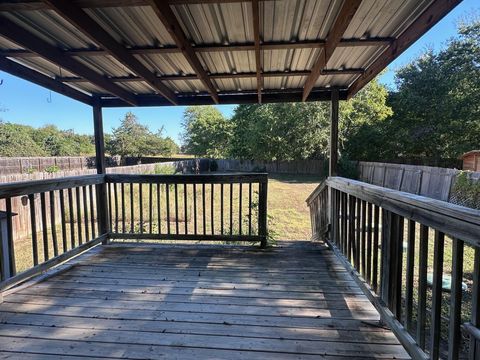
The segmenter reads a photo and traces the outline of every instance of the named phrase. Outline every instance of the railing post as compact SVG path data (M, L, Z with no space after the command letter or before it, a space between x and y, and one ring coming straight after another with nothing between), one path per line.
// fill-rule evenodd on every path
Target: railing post
M7 216L5 212L0 212L0 252L1 270L0 268L1 274L1 281L5 280L9 278L14 274L11 273L10 258L10 248L8 239L8 235Z
M93 107L94 133L95 141L96 161L97 174L106 174L105 151L104 137L103 126L102 109L97 99L96 103ZM107 186L105 178L103 184L96 185L97 205L97 211L99 231L100 235L109 233L110 231L108 219L107 194ZM107 235L107 239L102 244L108 244L109 238Z
M265 248L267 245L267 237L268 233L267 224L267 205L268 183L268 177L264 177L266 178L259 183L259 194L258 217L258 224L259 234L262 238L261 243L261 248Z

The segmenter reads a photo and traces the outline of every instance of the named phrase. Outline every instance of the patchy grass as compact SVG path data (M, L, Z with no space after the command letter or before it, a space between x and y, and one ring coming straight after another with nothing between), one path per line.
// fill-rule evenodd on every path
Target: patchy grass
M320 176L292 175L270 175L268 189L268 212L273 218L269 228L274 233L277 240L309 240L311 236L311 230L309 210L305 201L312 191L317 187L321 180Z

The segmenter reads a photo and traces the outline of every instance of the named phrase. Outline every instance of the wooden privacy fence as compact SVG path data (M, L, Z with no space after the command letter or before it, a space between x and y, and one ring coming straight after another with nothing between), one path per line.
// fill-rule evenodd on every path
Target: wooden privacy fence
M339 177L331 177L318 187L307 200L311 213L314 238L325 239L336 254L356 276L356 280L376 306L388 326L392 328L411 355L416 359L461 358L480 359L480 211L467 208L428 198ZM451 284L446 285L443 281L451 278ZM328 198L330 206L324 206Z
M324 160L304 160L282 161L270 161L248 160L224 159L216 159L218 166L218 171L248 171L246 172L255 171L264 171L268 173L298 174L315 175L322 175L324 170Z
M359 180L372 184L392 189L403 191L445 201L449 201L452 188L456 177L461 170L435 167L388 163L366 162L358 162L359 176Z
M259 241L263 247L266 246L267 228L266 210L267 206L267 186L268 178L266 174L231 174L227 175L216 174L200 175L107 175L109 203L109 215L112 239L157 239L227 241Z
M110 239L149 240L175 240L246 241L259 242L266 247L267 233L267 187L268 179L266 174L190 175L146 175L108 174L104 175L93 175L5 184L0 184L0 277L0 289L4 288L43 271L101 242L106 242ZM28 217L22 220L30 225L28 236L19 239L16 235L18 229L24 229L23 224L14 221L17 215L13 209L13 202L21 202Z

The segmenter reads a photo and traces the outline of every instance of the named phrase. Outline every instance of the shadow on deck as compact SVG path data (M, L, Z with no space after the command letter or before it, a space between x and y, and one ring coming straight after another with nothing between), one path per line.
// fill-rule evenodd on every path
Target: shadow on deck
M147 245L130 246L114 245L97 247L70 269L5 296L0 307L0 358L37 359L69 359L74 357L136 359L271 359L410 358L392 332L380 326L378 313L331 251L321 244L280 242L281 246L263 251L251 247Z

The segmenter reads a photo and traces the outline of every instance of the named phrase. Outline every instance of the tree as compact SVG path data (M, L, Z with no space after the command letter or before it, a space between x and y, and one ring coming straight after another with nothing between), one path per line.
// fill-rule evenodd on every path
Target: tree
M39 146L34 141L31 136L31 127L8 123L0 122L0 156L12 157L17 156L47 156L47 153Z
M394 114L388 121L385 130L386 147L389 157L426 157L435 159L448 158L456 158L466 151L480 147L480 72L480 19L474 19L467 23L460 24L458 28L459 36L450 40L445 48L437 53L430 50L396 72L397 91L391 93L389 98Z
M218 109L212 106L199 106L197 107L189 107L184 111L183 118L183 130L182 139L184 151L187 153L199 156L205 156L215 158L225 157L228 153L229 146L232 133L231 132L232 128L231 124L222 114Z
M155 134L150 131L148 127L139 123L137 117L129 111L122 120L119 127L113 129L112 134L108 139L106 146L107 151L112 155L120 155L123 159L126 157L138 157L150 155L171 155L172 151L177 149L172 144L173 140L169 138L162 138L162 129Z

